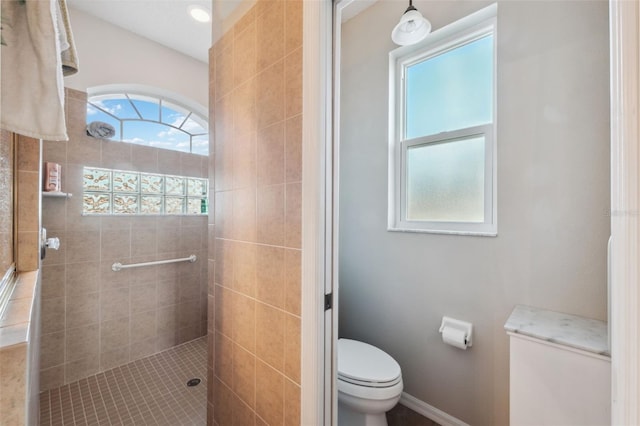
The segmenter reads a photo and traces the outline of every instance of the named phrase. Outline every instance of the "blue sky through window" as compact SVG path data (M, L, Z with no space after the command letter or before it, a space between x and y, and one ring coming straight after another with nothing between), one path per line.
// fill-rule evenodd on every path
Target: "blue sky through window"
M493 121L493 34L445 52L408 67L406 73L406 121L405 138L410 139L489 123Z
M103 121L112 125L116 130L116 134L113 139L135 144L185 152L191 152L201 155L208 155L209 149L209 138L206 124L202 118L193 119L196 116L185 110L172 104L160 106L159 100L153 101L146 97L142 99L137 97L130 100L124 95L99 96L94 100L90 99L87 108L87 123L95 121ZM163 115L160 123L160 111ZM122 135L120 132L122 122ZM141 120L138 112L142 116Z

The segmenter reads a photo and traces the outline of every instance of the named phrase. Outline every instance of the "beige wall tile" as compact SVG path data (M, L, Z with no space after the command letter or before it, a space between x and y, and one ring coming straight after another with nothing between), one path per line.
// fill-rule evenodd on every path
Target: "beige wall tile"
M59 297L57 298L47 299L46 303L43 303L41 309L42 327L41 334L46 334L59 331L63 331L65 328L65 297Z
M17 267L18 271L24 272L37 270L39 266L40 253L39 246L39 232L30 232L18 231L18 246Z
M233 332L232 337L235 342L250 351L255 351L256 332L255 328L256 320L256 305L255 300L238 293L233 293L232 300L232 314Z
M286 405L285 403L284 424L286 426L299 426L301 421L300 414L301 402L300 398L301 392L300 386L294 383L289 380L285 380L285 397Z
M206 174L203 174L202 165L202 160L203 156L196 154L180 152L180 174L184 176L201 177L206 177Z
M234 244L233 260L234 276L233 286L234 290L251 297L255 297L256 285L256 269L257 251L258 247L254 244L238 242Z
M100 370L103 371L108 370L127 363L130 361L129 357L129 353L130 349L128 345L123 347L113 349L108 349L100 353Z
M80 137L72 138L67 142L67 164L74 164L92 166L99 166L101 163L101 147L100 140L89 137L85 135L81 135ZM85 131L86 125L83 125L82 132L83 134Z
M289 53L297 48L302 46L302 22L303 0L285 0L285 54Z
M74 361L65 364L65 383L69 383L74 382L82 378L88 377L95 374L99 371L99 358L97 355L89 358L81 359Z
M130 351L130 359L131 361L143 358L152 355L156 350L156 338L155 337L143 340L131 344Z
M256 354L259 359L281 372L284 370L285 320L285 316L284 312L259 302L256 307Z
M191 300L199 300L201 292L200 289L199 274L191 274L187 275L182 275L180 278L179 290L180 292L180 301L183 302Z
M88 231L84 232L70 231L66 233L67 247L67 263L74 263L92 261L98 261L100 256L100 233L97 231Z
M285 227L285 246L293 248L301 248L301 236L302 206L302 183L292 183L286 185Z
M216 97L219 98L228 94L233 88L234 83L233 70L233 51L232 49L233 45L231 41L229 46L223 49L220 54L216 59L214 65L216 69L214 81Z
M233 387L233 358L234 360L233 351L233 343L230 339L219 333L215 333L215 369L217 378L231 387Z
M101 143L101 166L107 168L125 170L133 170L132 157L132 144L128 143L123 143L114 141L102 140Z
M66 280L65 289L68 294L90 293L98 291L99 273L99 262L83 262L68 265L66 272Z
M228 240L216 239L215 258L217 259L215 267L215 283L225 287L232 288L234 283L234 256L235 242Z
M132 227L131 232L131 256L134 257L148 255L155 255L156 251L157 237L157 231L153 228L142 228Z
M60 231L64 231L66 226L66 209L67 203L57 198L48 198L42 197L42 226L48 230L48 237L59 236L55 234Z
M286 182L297 182L302 180L302 114L288 119L285 125L286 129L285 158L285 178Z
M43 152L42 153L43 160L60 164L66 164L67 160L67 141L43 141L42 148Z
M98 332L99 328L97 324L95 324L66 330L65 359L67 363L81 359L92 358L97 358L99 353L99 343Z
M216 377L214 387L214 417L215 421L219 426L226 425L233 425L233 394L230 388L217 378Z
M0 413L18 423L14 424L24 424L24 412L27 384L26 380L27 362L27 344L20 344L3 349L0 353Z
M158 164L158 172L165 174L180 174L180 161L179 152L175 151L165 150L157 150Z
M41 294L42 299L47 299L55 297L65 297L65 287L66 265L63 264L59 265L41 266L42 275Z
M259 160L257 170L257 179L258 185L263 186L284 183L285 167L285 135L284 122L279 122L268 127L263 128L258 132L257 153Z
M232 98L233 116L233 129L234 141L240 136L257 130L257 112L256 108L257 92L257 81L255 77L255 71L251 76L234 90Z
M131 145L131 152L132 170L134 170L149 173L159 173L158 162L158 150L154 148L138 145Z
M182 302L178 305L179 313L179 325L181 329L188 326L199 326L200 320L200 305L198 300L189 300L191 301Z
M17 173L18 179L18 216L17 221L18 227L18 231L39 231L39 215L36 213L39 211L40 189L40 177L39 172L25 171L20 171Z
M130 310L130 292L129 288L125 287L116 289L103 291L100 292L100 305L101 321L106 321L129 316Z
M129 229L112 229L108 230L102 230L100 237L100 261L108 261L110 260L119 261L125 260L131 257L131 233Z
M257 241L260 243L282 246L284 243L284 228L285 223L284 206L285 196L284 185L275 185L273 186L265 187L258 189L258 218Z
M255 413L244 401L234 394L233 397L233 425L253 425L255 420Z
M243 30L235 35L233 51L233 61L234 73L233 78L236 87L255 75L257 71L257 54L256 25L253 19ZM226 59L223 56L222 60Z
M65 360L65 331L55 333L45 334L41 335L41 347L40 366L42 370L46 369L64 364Z
M130 342L132 343L138 341L156 337L157 333L157 310L152 310L150 311L133 314L132 313L130 327Z
M301 347L301 325L300 318L292 315L286 315L285 326L285 337L284 360L284 372L287 377L300 385Z
M256 413L265 420L268 425L279 425L283 424L284 418L284 376L266 364L258 360L256 363Z
M288 312L300 317L301 311L301 251L286 249L285 252L285 305L284 309Z
M262 15L257 16L258 45L257 58L258 70L261 70L271 65L284 56L284 40L285 36L284 13L284 2L272 2Z
M65 365L58 365L58 366L45 369L41 369L40 374L40 390L43 391L50 389L56 388L64 384L65 369Z
M124 317L112 320L104 321L100 324L100 351L102 352L114 349L120 347L128 346L130 342L130 330L131 324L130 317Z
M234 143L232 147L233 151L233 188L238 189L250 187L255 187L257 174L257 162L256 158L257 150L257 135L255 131L252 131L235 136Z
M245 188L233 191L233 227L232 238L242 241L255 241L257 233L256 220L256 190L253 188Z
M156 309L157 303L157 286L155 282L151 282L151 283L139 285L132 285L130 289L130 313L134 313L147 311Z
M255 373L255 356L238 345L234 345L233 360L233 390L249 407L254 408L255 406L255 382L256 378Z
M285 58L285 86L286 94L285 101L286 107L285 116L288 118L298 115L302 112L302 48L300 47L294 51Z
M85 325L97 323L99 319L99 296L98 292L88 293L79 292L81 293L69 293L66 297L66 329L78 327Z
M277 247L259 245L257 249L256 298L263 302L280 308L284 308L285 294L285 250Z
M285 101L284 60L280 60L268 68L258 74L257 81L257 94L256 101L258 130L283 120L285 116Z
M232 237L233 227L233 193L230 191L223 192L215 192L215 210L216 238L223 238L227 239Z
M160 280L157 284L157 307L163 307L177 304L179 301L179 282L174 280Z

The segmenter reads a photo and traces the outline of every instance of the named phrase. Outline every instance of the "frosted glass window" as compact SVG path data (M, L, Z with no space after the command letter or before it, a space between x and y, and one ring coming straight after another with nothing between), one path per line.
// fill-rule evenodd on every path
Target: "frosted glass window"
M85 167L83 171L83 215L194 215L207 214L208 198L208 180L201 178L144 173L138 172ZM185 198L187 189L189 197Z
M414 65L408 66L406 72L406 139L408 139L485 124L493 121L493 36L490 35L436 55Z
M497 235L496 187L497 178L496 157L496 50L497 4L493 4L441 28L410 48L399 48L389 53L390 68L389 153L389 211L388 230L491 236Z
M412 146L406 150L407 221L476 222L480 223L484 221L484 165L485 161L484 136L440 143Z

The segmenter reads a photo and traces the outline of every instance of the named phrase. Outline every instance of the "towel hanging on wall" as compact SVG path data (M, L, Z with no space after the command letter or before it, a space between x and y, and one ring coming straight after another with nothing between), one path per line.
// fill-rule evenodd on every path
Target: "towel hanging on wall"
M68 22L64 0L20 1L2 1L2 14L3 20L2 37L4 44L0 47L1 61L1 82L0 126L4 129L37 139L56 140L68 140L64 112L64 92L62 51L60 43L64 43L65 35L70 57L76 59L71 32L65 30L66 24L58 29L58 22Z

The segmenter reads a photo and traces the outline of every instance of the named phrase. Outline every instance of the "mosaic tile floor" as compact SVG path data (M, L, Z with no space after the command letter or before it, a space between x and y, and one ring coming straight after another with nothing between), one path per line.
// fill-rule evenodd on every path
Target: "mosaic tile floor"
M206 367L207 345L204 337L96 375L40 394L40 425L164 425L168 426L189 425L206 425L207 372ZM189 388L185 383L192 378L201 378L201 384Z

